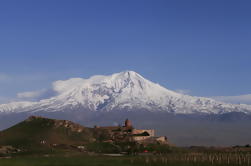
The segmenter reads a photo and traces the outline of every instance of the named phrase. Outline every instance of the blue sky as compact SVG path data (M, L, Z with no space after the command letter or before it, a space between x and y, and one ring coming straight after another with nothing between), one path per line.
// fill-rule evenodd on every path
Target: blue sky
M251 94L251 45L251 20L250 1L212 0L182 0L104 0L76 0L72 1L66 0L42 0L38 1L30 0L2 0L0 4L0 99L13 98L17 93L21 92L37 90L49 87L52 81L74 77L87 77L98 74L109 74L127 70L134 70L149 79L173 90L181 89L187 91L192 95L201 96L231 96L245 94Z

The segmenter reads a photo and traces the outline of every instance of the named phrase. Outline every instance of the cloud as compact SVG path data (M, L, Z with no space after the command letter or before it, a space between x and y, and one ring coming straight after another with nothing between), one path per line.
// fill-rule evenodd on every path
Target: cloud
M213 99L224 102L235 104L251 104L251 94L246 94L248 95L233 96L218 96L212 97Z
M55 91L51 89L43 89L41 90L34 91L22 92L17 94L17 98L23 100L37 101L51 97L56 95Z
M56 95L57 94L54 90L50 89L41 89L43 90L31 91L17 93L15 97L12 97L0 96L0 104L4 104L12 102L27 101L39 101L43 99L47 99Z
M187 95L191 93L191 90L187 89L179 89L175 90L177 93L186 94Z
M34 91L30 91L22 92L16 94L16 101L39 101L43 99L47 99L55 96L60 94L73 87L75 87L81 85L85 80L81 78L74 78L64 81L61 80L53 82L51 87L48 89L43 89Z
M40 90L38 91L31 91L18 93L17 96L18 98L27 99L36 98L42 95L46 90Z
M63 80L56 81L52 83L52 88L55 92L60 93L65 92L67 90L71 89L73 87L77 87L84 83L85 81L84 79L80 78L72 78L68 80L64 80L62 81Z

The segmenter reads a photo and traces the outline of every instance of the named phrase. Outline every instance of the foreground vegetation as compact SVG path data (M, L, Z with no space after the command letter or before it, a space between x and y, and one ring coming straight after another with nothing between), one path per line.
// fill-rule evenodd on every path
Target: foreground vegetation
M211 155L204 155L200 156L196 155L166 155L160 156L162 155L156 156L130 156L118 157L96 156L89 156L83 155L85 156L58 157L60 156L42 157L19 157L8 159L0 159L0 165L3 166L86 166L129 166L160 166L164 165L169 166L209 166L213 165L222 166L233 166L237 165L244 166L250 166L250 160L248 160L248 156L243 156L238 159L230 159L234 156L227 156L222 155L221 158L217 158L217 156ZM250 155L249 158L250 159Z
M149 152L136 153L126 154L123 156L116 157L106 156L107 154L103 153L89 152L81 152L73 151L69 149L67 151L63 150L46 151L35 154L33 151L32 153L24 152L12 154L11 156L7 156L0 158L0 166L86 166L119 166L160 166L164 165L169 166L210 166L214 165L219 166L251 166L251 149L243 147L225 148L208 148L202 147L180 148L174 148L176 147L169 148L169 151L156 151L155 148L153 152L149 146Z

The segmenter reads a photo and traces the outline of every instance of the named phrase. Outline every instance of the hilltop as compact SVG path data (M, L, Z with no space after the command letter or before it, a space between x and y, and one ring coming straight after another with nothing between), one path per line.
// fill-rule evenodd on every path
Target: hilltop
M58 146L62 145L67 147L72 146L76 146L85 145L94 142L98 140L102 140L102 135L107 131L100 129L95 129L85 127L67 120L62 120L50 119L37 116L31 116L26 120L11 127L1 132L0 133L0 145L9 145L17 148L29 150L43 148L49 148L53 146Z
M67 120L62 120L50 119L38 116L32 116L22 122L17 124L12 127L0 132L0 148L2 145L6 149L14 149L11 151L23 151L35 153L45 151L45 152L59 150L71 150L75 151L96 152L105 152L109 153L114 152L128 152L133 149L137 151L143 149L137 149L142 145L146 146L149 144L167 144L164 137L154 137L153 130L140 130L134 129L131 124L130 127L126 126L122 127L118 126L101 127L95 126L97 127L91 128L85 127ZM150 134L146 133L149 132Z

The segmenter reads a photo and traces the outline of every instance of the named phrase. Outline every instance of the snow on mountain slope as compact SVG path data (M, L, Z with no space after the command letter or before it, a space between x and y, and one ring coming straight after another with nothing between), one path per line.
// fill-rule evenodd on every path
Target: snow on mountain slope
M213 113L218 114L230 112L238 112L251 113L251 106L247 105L240 105L228 104L216 101L212 99L200 97L194 97L177 93L152 82L147 80L137 73L132 71L127 71L125 72L118 73L108 76L94 76L88 79L74 78L63 81L57 81L53 83L52 88L57 95L53 97L36 102L18 102L0 105L0 112L8 113L13 112L31 112L44 111L49 112L71 110L76 109L80 110L101 111L109 111L124 110L133 111L137 110L158 111L165 111L179 114L204 113Z

